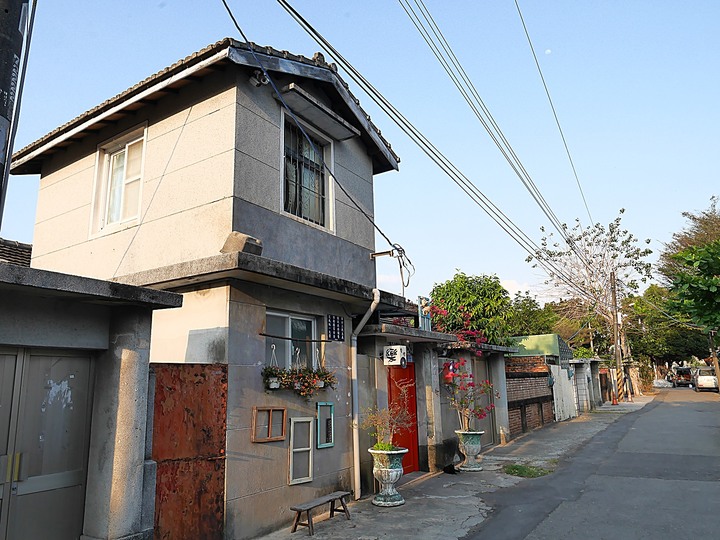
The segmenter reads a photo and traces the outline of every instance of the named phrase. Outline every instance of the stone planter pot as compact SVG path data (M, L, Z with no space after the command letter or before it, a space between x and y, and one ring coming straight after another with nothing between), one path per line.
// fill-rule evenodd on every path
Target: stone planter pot
M481 437L485 431L467 431L457 430L454 432L458 435L459 451L463 459L460 464L455 468L462 471L474 472L483 470L477 457L481 450Z
M380 492L375 495L371 502L375 506L388 507L399 506L405 503L404 499L394 486L403 474L402 459L409 449L401 448L400 449L389 451L371 449L367 450L373 455L373 475L380 485Z
M279 378L275 377L269 377L267 381L267 388L271 390L275 390L280 388L280 383Z

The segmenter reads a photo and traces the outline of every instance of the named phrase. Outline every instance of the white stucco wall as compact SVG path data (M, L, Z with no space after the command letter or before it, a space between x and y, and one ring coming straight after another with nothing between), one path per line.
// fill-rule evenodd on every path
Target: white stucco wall
M217 254L231 230L234 158L235 100L236 88L227 76L218 75L207 79L202 85L191 86L179 96L168 98L153 107L145 107L135 114L55 155L44 167L39 191L34 239L32 266L99 278L109 278ZM92 226L93 194L96 178L98 147L121 133L146 126L147 130L142 178L140 218L105 232L94 231Z
M183 293L183 307L153 312L152 336L150 350L150 363L170 362L175 363L199 363L203 364L220 363L227 363L228 340L229 286L224 285L216 287Z

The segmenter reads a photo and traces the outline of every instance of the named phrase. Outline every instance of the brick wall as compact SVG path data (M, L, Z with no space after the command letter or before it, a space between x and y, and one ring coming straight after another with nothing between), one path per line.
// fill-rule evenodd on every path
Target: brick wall
M552 401L548 401L543 403L542 404L543 420L545 423L554 422L554 414L553 405Z
M509 420L510 436L513 437L522 433L523 432L522 425L522 415L520 406L519 407L509 409Z
M506 373L548 373L549 371L543 356L526 356L522 357L510 357L506 359L505 369Z
M538 403L533 403L526 406L526 421L527 429L530 430L537 428L543 425L541 410L542 404Z
M508 378L506 382L507 384L507 396L508 402L532 398L548 396L552 396L552 390L548 385L548 377L524 377L522 378Z

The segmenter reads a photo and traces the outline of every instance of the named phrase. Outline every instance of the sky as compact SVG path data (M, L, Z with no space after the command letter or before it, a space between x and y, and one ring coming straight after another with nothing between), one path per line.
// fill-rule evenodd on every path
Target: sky
M608 225L624 207L623 225L638 238L650 239L655 255L686 223L681 212L707 209L712 195L720 195L720 108L716 94L720 84L720 32L720 1L679 2L672 0L518 0L593 221ZM15 147L16 151L148 76L224 37L241 39L220 0L75 0L71 2L38 1ZM291 4L504 213L538 244L548 221L473 114L396 0L291 0ZM451 279L458 270L470 275L497 275L509 292L528 291L540 300L548 299L544 275L525 261L527 254L439 169L341 72L353 92L401 159L400 170L375 176L375 223L393 242L401 245L416 269L408 287L402 287L396 259L378 258L378 287L412 299L429 294L434 284ZM523 165L558 218L571 225L579 218L584 227L591 223L513 0L425 0L425 4ZM227 0L249 41L309 57L321 49L274 0ZM0 237L31 243L39 178L35 176L11 177ZM376 251L390 249L385 240L378 236Z

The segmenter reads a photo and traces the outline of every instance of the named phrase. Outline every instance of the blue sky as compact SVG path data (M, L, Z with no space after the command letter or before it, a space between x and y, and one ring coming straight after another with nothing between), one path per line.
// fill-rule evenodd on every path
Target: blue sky
M720 2L641 1L518 0L565 135L594 221L610 223L624 207L623 224L639 238L650 238L655 252L686 224L680 213L706 209L712 195L719 194L720 134L719 80ZM219 0L146 0L142 1L78 0L66 3L39 1L15 150L22 147L155 72L225 36L239 37ZM537 242L548 222L473 115L397 2L389 0L297 0L290 2L507 215ZM399 131L360 91L350 86L401 159L400 172L383 173L375 178L376 223L393 241L402 245L417 269L405 296L427 295L434 284L451 278L458 268L468 274L497 274L508 289L543 294L543 275L524 261L527 254L476 206ZM513 0L426 0L426 4L519 158L560 220L589 222ZM228 1L249 40L310 57L320 49L273 0ZM31 243L38 181L35 177L12 177L0 236ZM397 264L387 258L377 264L380 287L401 294ZM377 251L388 249L383 239L377 239Z

